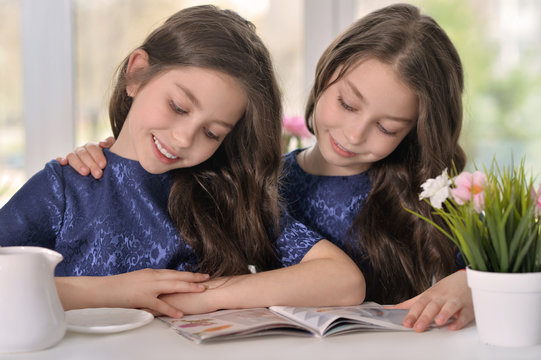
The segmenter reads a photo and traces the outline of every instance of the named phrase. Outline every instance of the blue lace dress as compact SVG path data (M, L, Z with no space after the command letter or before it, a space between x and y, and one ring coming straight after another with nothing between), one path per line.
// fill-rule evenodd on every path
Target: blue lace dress
M364 253L362 247L358 245L356 236L349 232L352 222L366 201L371 188L369 177L367 172L349 176L320 176L307 173L298 165L297 156L302 149L297 149L283 156L283 168L280 192L290 214L298 220L316 231L342 249L354 260L365 275L370 275L373 271L368 258ZM461 269L466 267L459 251L455 260L456 268ZM367 300L370 300L370 294L367 294Z
M198 271L198 259L192 248L181 238L168 213L167 206L168 197L172 184L172 177L168 174L153 175L145 171L137 161L128 160L106 150L105 154L108 164L101 179L81 176L68 166L62 167L55 161L50 162L21 188L0 211L0 246L41 246L56 250L65 257L56 269L56 276L70 276L77 275L98 276L118 274L145 268L164 268L185 271ZM304 256L322 237L288 215L283 215L280 235L276 243L276 252L284 267L301 262Z
M348 176L320 176L307 173L300 167L297 161L297 155L302 150L298 149L283 156L283 166L280 193L291 216L313 229L342 249L347 251L365 274L370 270L368 262L364 257L361 248L356 245L356 237L349 233L350 226L368 197L371 188L368 174L364 173Z

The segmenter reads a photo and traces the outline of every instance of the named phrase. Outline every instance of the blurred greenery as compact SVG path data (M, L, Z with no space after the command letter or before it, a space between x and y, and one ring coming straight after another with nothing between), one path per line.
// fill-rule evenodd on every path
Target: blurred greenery
M496 40L490 38L488 11L492 3L463 0L425 0L416 2L424 11L432 16L446 31L458 50L464 66L465 80L464 108L465 114L461 142L470 160L469 166L489 164L495 155L502 164L509 164L513 159L527 155L527 162L537 174L541 169L539 165L541 144L538 140L541 127L537 118L539 111L539 102L534 100L541 96L541 74L538 67L531 65L539 62L541 51L539 44L528 52L520 47L520 63L508 69L499 69L497 62L501 49ZM479 6L484 6L485 14L480 14Z

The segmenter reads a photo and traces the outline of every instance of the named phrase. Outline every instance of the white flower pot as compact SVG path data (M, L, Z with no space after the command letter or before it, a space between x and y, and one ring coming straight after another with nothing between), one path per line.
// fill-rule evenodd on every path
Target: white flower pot
M472 292L475 317L478 333L482 342L492 345L514 347L541 344L541 272L533 273L501 273L478 271L467 268L467 280Z

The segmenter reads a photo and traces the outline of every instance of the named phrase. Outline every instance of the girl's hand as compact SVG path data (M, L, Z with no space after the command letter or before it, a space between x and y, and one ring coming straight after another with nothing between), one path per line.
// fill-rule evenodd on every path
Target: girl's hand
M82 146L78 147L72 152L67 155L66 158L59 157L56 159L62 166L69 165L82 175L87 176L90 172L94 178L99 179L103 174L102 170L106 165L106 159L103 153L103 148L109 148L113 145L115 141L113 137L109 137L97 143L90 142Z
M141 308L149 311L155 315L165 315L178 318L183 316L183 312L174 306L167 303L159 298L161 294L184 293L200 293L206 291L206 286L200 283L209 280L208 274L194 273L161 269L145 269L117 275L98 277L64 277L56 278L57 288L65 310L89 307L110 307Z
M230 281L235 281L230 277L224 277L220 278L216 278L205 282L202 284L206 287L206 291L202 293L184 293L164 294L159 296L158 298L171 306L181 310L185 314L199 314L213 312L218 310L222 307L223 303L217 290L230 285ZM249 275L241 275L244 276L251 276Z
M449 325L450 330L457 330L462 328L474 319L473 305L471 291L467 284L466 275L466 271L458 271L444 278L422 293L415 297L392 307L400 309L410 309L403 321L403 325L409 328L413 327L416 332L423 332L433 320L439 326L444 325L452 316L454 319Z

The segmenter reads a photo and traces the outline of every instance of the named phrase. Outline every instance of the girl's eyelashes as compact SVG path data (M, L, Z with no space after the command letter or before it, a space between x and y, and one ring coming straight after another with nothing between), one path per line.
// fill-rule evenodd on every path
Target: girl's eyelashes
M207 128L205 128L205 135L210 138L214 140L219 142L220 141L220 137L216 135L211 131Z
M358 110L349 105L344 101L342 97L338 97L338 100L341 106L346 110L351 112L355 112ZM393 131L390 131L384 127L381 123L378 122L377 125L380 131L384 134L390 136L395 136L397 133Z
M386 135L393 136L397 135L396 134L396 132L394 132L387 130L382 124L378 122L377 124L380 131Z
M342 97L338 97L338 100L340 104L344 109L348 111L355 112L356 110L356 109L352 107L345 102Z
M171 108L174 112L182 115L187 114L187 111L186 111L178 106L175 102L171 100L169 103Z
M187 114L189 112L176 105L175 101L170 100L169 103L170 106L173 111L178 114L183 115ZM211 139L219 142L221 140L219 136L213 133L210 129L206 128L203 129L203 130L206 136Z

